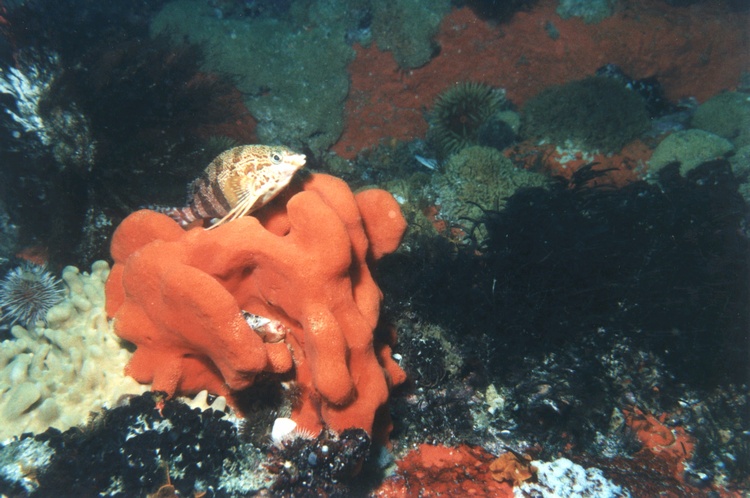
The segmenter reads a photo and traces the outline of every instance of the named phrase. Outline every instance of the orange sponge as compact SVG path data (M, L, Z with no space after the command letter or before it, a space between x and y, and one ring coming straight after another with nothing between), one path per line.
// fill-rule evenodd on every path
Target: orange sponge
M259 373L292 373L302 393L292 415L301 428L317 432L324 424L337 432L353 427L386 432L388 421L384 408L391 388L406 377L390 356L390 345L374 339L382 296L370 273L369 265L397 248L407 225L392 195L376 188L354 195L342 180L316 173L294 192L253 216L244 217L210 231L197 228L185 231L165 215L143 210L128 216L114 233L111 252L115 261L107 287L107 313L114 318L115 333L138 346L125 372L137 379L169 394L194 393L204 389L229 398L252 383ZM281 322L288 331L282 342L267 342L244 321L242 310Z

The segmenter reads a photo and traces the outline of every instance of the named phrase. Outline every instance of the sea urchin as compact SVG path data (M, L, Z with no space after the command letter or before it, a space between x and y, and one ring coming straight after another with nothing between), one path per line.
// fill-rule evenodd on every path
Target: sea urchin
M438 96L432 110L430 120L429 140L441 156L445 158L469 146L479 144L479 130L490 118L503 108L505 101L505 91L477 82L460 82Z
M10 271L0 283L0 307L3 313L2 320L10 320L11 324L18 323L26 327L34 326L38 321L45 321L46 315L50 308L61 302L64 296L62 282L49 273L44 266L26 263Z

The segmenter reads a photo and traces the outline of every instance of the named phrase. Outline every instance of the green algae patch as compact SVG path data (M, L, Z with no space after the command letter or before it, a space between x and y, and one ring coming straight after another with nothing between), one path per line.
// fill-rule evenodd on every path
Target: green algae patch
M558 144L569 142L574 146L606 152L618 152L623 146L637 137L648 129L650 125L645 103L641 97L624 87L622 83L611 78L599 77L591 77L583 80L548 88L527 102L523 110L522 133L524 137L537 139Z
M734 150L731 142L715 134L703 130L693 129L673 133L664 139L655 149L649 161L649 176L653 176L656 172L671 163L680 162L680 172L682 176L702 163L714 159L722 157Z
M283 143L291 147L319 154L335 142L343 130L343 116L344 102L349 90L347 64L354 58L355 52L345 41L347 19L325 19L321 22L306 24L304 18L313 12L302 13L295 19L283 20L266 17L243 19L221 19L205 2L198 0L179 0L166 5L155 18L151 27L153 35L166 34L178 43L185 40L203 47L207 54L205 68L209 72L231 75L245 98L245 104L258 122L257 135L261 143ZM313 14L321 16L329 14L320 9Z
M379 49L392 52L396 61L402 69L410 69L419 67L427 63L437 53L438 48L433 38L437 33L443 17L450 9L450 2L446 0L385 0L372 3L373 15L373 32Z
M737 149L750 144L750 96L737 92L725 92L713 97L698 107L691 121L692 126L709 132L731 141Z

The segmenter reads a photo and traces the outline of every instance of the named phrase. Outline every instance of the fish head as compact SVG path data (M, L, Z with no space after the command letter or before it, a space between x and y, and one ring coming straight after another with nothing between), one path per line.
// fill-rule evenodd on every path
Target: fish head
M288 185L296 172L306 165L306 156L296 152L285 146L250 145L245 147L244 156L249 159L245 171L246 180L243 184L244 198L254 198L250 212L267 203Z
M306 163L306 155L297 153L286 147L272 147L270 153L270 160L275 166L285 168L290 168L296 171L302 168Z
M300 154L285 146L254 146L259 148L257 156L259 164L263 169L267 169L270 175L279 179L287 178L290 180L293 175L306 164L306 155ZM252 175L253 171L248 171L248 175Z

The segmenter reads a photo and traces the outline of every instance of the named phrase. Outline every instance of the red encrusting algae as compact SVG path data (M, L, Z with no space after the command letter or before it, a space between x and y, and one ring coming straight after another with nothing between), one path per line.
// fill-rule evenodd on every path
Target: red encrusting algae
M224 98L227 108L230 109L231 119L224 123L204 126L197 130L197 134L204 139L223 136L230 138L236 141L240 144L252 144L258 141L256 133L257 124L257 120L251 115L244 102L242 93L238 88L233 88ZM209 80L212 76L206 76Z
M641 0L632 1L611 17L597 24L588 25L576 18L563 20L555 13L556 1L543 0L529 12L519 12L507 23L496 25L480 19L468 8L457 9L445 17L436 40L440 47L440 54L421 68L406 71L399 68L391 54L380 51L374 44L368 48L358 47L355 60L350 64L351 88L346 104L346 124L344 133L332 150L348 160L365 148L375 146L384 138L410 139L423 136L428 126L422 115L431 107L438 94L459 81L478 81L506 89L508 98L519 106L546 87L584 78L606 63L618 64L632 78L657 77L671 100L692 96L702 102L723 90L735 89L743 72L750 64L750 54L747 30L750 14L733 12L709 2L682 8Z

